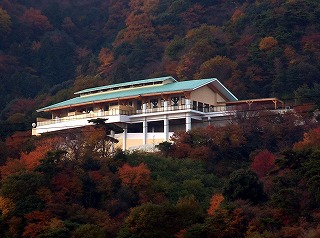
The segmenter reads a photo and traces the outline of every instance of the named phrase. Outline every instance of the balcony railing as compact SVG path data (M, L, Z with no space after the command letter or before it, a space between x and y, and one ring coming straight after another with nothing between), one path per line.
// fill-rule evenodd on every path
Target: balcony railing
M41 126L53 124L66 122L75 120L88 119L100 117L120 115L128 115L126 116L134 115L143 114L143 110L139 109L140 110L122 110L118 108L114 108L107 111L101 111L93 112L95 111L87 112L70 112L67 116L57 117L51 119L41 118L37 118L37 126ZM168 106L167 110L164 110L164 107L152 108L147 108L145 113L154 113L168 111L176 111L190 109L206 113L211 112L219 112L227 110L226 106L203 107L196 107L192 106L188 108L187 105L180 105L176 106Z

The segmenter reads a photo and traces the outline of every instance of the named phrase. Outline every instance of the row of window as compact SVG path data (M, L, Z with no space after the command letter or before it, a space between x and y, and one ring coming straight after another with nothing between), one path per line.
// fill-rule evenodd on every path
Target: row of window
M204 111L204 112L213 111L213 105L209 105L209 104L196 101L192 101L192 106L193 110ZM183 96L174 96L176 97L171 97L169 102L169 106L180 106L178 105L184 106L186 103L186 98ZM150 99L149 103L147 103L147 108L157 108L164 107L164 101L163 99L159 99L155 98L157 99ZM105 111L109 111L110 107L118 105L118 102L113 102L109 103L104 103L104 108L101 108ZM80 112L84 113L88 113L93 112L94 108L92 106L88 107L84 107L80 109ZM138 110L142 110L142 105L143 105L142 101L136 101L136 109ZM133 101L130 101L126 104L129 106L133 106ZM74 112L77 110L75 109L70 109L69 112Z

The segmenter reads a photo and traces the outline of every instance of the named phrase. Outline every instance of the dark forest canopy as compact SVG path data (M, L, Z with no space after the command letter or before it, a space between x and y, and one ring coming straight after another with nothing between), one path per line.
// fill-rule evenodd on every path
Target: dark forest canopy
M180 80L214 77L218 78L240 99L271 96L283 99L291 99L295 98L312 100L319 91L320 73L320 19L320 5L314 0L274 1L249 1L141 0L131 0L41 1L15 1L1 0L0 5L0 97L1 119L10 123L27 124L22 118L34 118L33 112L35 108L70 97L73 91L93 86L136 80L151 77L170 75ZM21 110L16 108L25 104L29 105Z

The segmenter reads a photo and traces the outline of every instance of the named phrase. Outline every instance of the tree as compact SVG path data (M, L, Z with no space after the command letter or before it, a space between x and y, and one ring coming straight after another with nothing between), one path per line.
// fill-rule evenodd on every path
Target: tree
M14 215L21 216L35 210L43 209L44 203L41 197L37 196L37 192L45 183L43 176L38 173L30 172L19 172L21 173L11 175L7 177L3 184L1 188L1 195L12 200L15 204L15 208L13 213Z
M129 216L125 219L124 224L122 228L119 233L119 238L132 238L163 237L172 237L177 232L179 228L177 228L173 221L178 217L173 206L171 205L158 205L150 203L146 203L131 209Z
M133 43L136 39L140 38L146 40L154 40L155 38L155 33L154 35L155 30L152 24L150 17L145 13L141 13L131 12L126 19L126 28L118 33L118 35L114 43L114 46L118 46L123 43L126 42Z
M108 237L104 230L100 227L98 225L90 224L86 224L79 226L73 233L73 237L76 238L90 238L94 237L99 238L106 238Z
M158 148L162 154L166 157L168 157L172 148L172 143L167 141L163 141L165 142L162 142L157 145L156 146L157 150Z
M100 51L99 55L99 59L100 67L99 65L98 71L99 75L107 76L109 74L113 67L114 59L112 52L108 49L106 48L102 48Z
M230 176L229 180L225 184L223 188L223 196L229 201L233 201L239 199L248 200L254 203L258 203L264 200L265 196L263 189L263 185L259 181L257 175L249 170L240 169L233 172Z
M121 167L118 169L119 177L123 184L135 190L139 190L146 187L150 185L151 181L151 172L145 164L141 163L140 165L136 166L133 167L126 163Z
M221 203L223 202L224 198L222 194L216 194L212 195L212 196L210 200L210 206L208 210L208 215L214 215L214 214L219 208Z
M28 26L35 29L44 30L48 30L52 28L52 26L49 21L47 17L44 15L42 15L41 11L37 9L32 8L28 8L24 13L21 18L21 21Z
M21 173L8 176L6 180L4 180L1 188L1 192L2 196L12 199L15 202L25 199L29 196L34 195L35 195L37 190L42 186L44 185L44 182L43 177L41 174L33 172L21 172Z
M275 157L272 153L267 150L265 150L258 153L258 154L254 156L251 166L251 168L260 178L265 176L271 171L275 168Z
M6 34L7 34L11 31L12 21L11 23L11 18L7 12L7 11L0 7L0 32L5 35Z
M294 144L294 149L298 150L309 149L319 149L320 147L319 140L320 142L320 127L316 127L318 128L312 129L304 134L304 136L303 141L298 142Z
M215 56L215 57L203 63L200 67L200 71L197 75L197 78L208 78L213 77L217 78L223 82L235 78L237 74L236 67L237 69L237 64L225 56Z
M273 37L265 37L261 39L259 45L259 49L265 51L266 51L270 50L278 45L278 41Z
M1 216L3 220L6 216L8 216L13 210L14 212L15 205L12 200L12 199L0 196L0 204Z
M104 130L105 134L102 139L102 157L106 157L107 150L106 149L106 142L117 143L118 143L118 140L113 137L112 133L122 133L123 131L123 129L119 126L114 123L107 123L105 122L109 119L99 118L95 118L97 119L91 119L87 121L90 123L94 123L95 127L97 128L101 128ZM111 148L112 150L114 149L112 148ZM110 137L109 135L110 133Z

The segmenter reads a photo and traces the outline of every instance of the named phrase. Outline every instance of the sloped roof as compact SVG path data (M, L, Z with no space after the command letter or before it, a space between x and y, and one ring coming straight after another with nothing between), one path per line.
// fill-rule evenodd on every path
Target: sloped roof
M166 77L153 78L141 80L127 82L109 85L91 88L85 89L74 93L74 94L78 94L91 93L102 91L112 89L124 87L131 86L143 85L151 83L163 82L167 80L173 82L177 82L174 78L170 76L166 76Z
M173 79L171 83L163 84L157 84L148 86L128 88L98 93L102 87L87 89L90 91L82 90L77 93L88 93L92 92L92 94L81 96L57 103L37 110L39 112L44 111L77 105L82 105L90 103L98 103L104 101L115 99L122 99L135 97L140 96L144 96L161 94L177 92L192 91L211 83L222 95L230 101L234 101L238 100L226 87L222 85L218 79L213 78L207 79L194 80L178 82ZM122 85L128 85L132 84L138 85L147 80L140 80L138 81L130 82L121 84ZM163 81L170 77L164 77L160 79ZM152 79L149 79L148 82L156 82ZM119 85L113 88L118 88L120 84L116 85ZM161 78L157 78L156 81Z

